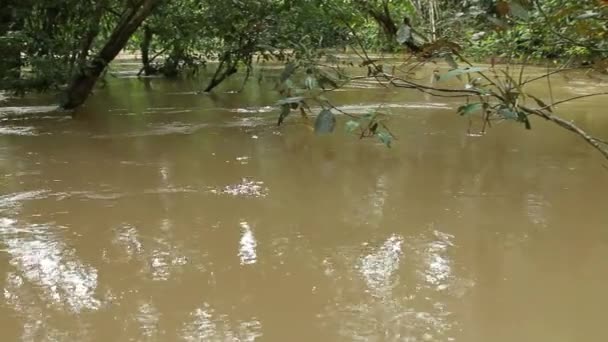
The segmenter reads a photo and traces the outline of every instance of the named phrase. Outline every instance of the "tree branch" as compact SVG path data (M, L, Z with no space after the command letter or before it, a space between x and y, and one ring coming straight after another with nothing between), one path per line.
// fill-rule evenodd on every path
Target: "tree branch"
M589 144L602 154L608 160L608 148L601 145L606 143L601 140L592 136L582 129L577 126L573 123L562 118L555 116L548 112L541 109L533 109L523 106L518 107L528 114L536 115L540 117L555 123L560 126L578 135L582 138Z
M556 106L556 105L575 100L590 97L605 95L608 95L608 92L599 92L601 93L597 93L582 95L577 96L562 100L554 102L552 104L542 108L543 110L550 107Z

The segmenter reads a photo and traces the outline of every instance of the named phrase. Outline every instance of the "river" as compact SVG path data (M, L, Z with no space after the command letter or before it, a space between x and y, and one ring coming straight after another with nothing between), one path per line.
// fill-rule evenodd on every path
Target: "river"
M459 100L426 96L418 92L383 88L363 81L329 95L344 110L361 113L381 106L391 113L390 128L398 138L390 149L375 140L359 139L343 131L344 117L339 116L337 134L317 137L299 115L289 116L283 126L277 128L276 94L268 83L251 81L240 94L232 91L241 85L238 76L210 96L195 93L204 85L191 80L135 79L130 72L118 72L105 87L97 89L76 119L52 109L50 95L39 95L0 102L0 327L3 341L445 341L482 342L545 341L607 341L606 312L608 305L608 171L600 155L576 136L554 125L534 118L530 132L514 122L496 123L485 136L467 133L468 121L455 113ZM557 110L599 136L608 137L607 97L593 97L562 105ZM606 85L581 75L573 78L553 77L554 96L558 99L607 89ZM530 88L546 98L545 81ZM138 67L123 61L125 71Z

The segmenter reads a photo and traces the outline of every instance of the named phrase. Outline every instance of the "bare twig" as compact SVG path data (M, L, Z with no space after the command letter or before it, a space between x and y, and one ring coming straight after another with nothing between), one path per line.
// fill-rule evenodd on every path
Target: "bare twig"
M518 85L520 88L523 84L522 82L523 80L523 76L525 67L530 56L531 55L526 55L526 56L521 66L520 72L518 80Z
M363 59L367 65L373 66L377 72L373 76L376 80L384 86L387 85L377 78L381 76L391 85L398 88L413 89L436 96L445 97L463 97L468 98L471 96L489 97L493 98L502 104L508 104L526 115L535 115L552 122L576 134L602 154L608 160L608 142L597 138L591 135L573 123L560 117L554 115L546 110L552 106L582 98L603 95L608 95L608 92L598 93L578 96L567 99L554 102L549 106L535 109L523 106L516 101L511 100L506 85L498 80L496 82L482 72L477 73L495 88L483 91L476 89L461 89L441 88L420 84L394 75L388 74L381 70L369 56L365 50L363 45L355 31L345 21L345 25L350 29L358 44L363 51L363 55L356 53ZM551 86L550 76L554 74L568 70L578 69L576 68L565 68L566 64L556 70L552 71L547 71L544 75L524 81L522 81L525 64L521 68L516 86L521 87L526 84L547 77L552 99L553 97ZM491 119L486 111L484 111L484 132L486 125L490 124ZM469 62L456 51L453 52L468 65L473 65ZM509 73L507 68L507 78L515 82ZM344 112L336 108L339 112ZM365 133L363 130L362 137Z
M519 105L518 108L525 112L525 113L538 116L555 123L560 126L578 135L603 155L608 160L608 147L604 141L592 136L588 133L571 122L550 113L543 108L541 109L534 109ZM483 95L482 93L476 90L462 90L430 87L414 83L414 82L394 78L406 83L403 87L414 89L421 91L429 90L437 92L444 92L451 93L458 92L466 94L465 96L477 95L478 96ZM608 95L608 92L584 95L583 95L556 102L553 105L570 101L581 98L603 95ZM492 96L501 102L506 102L506 98L500 94L492 93L491 96ZM393 81L391 81L393 85L400 86Z
M560 104L584 98L592 97L597 96L608 95L608 92L601 92L599 93L595 93L591 94L581 95L573 97L558 101L552 103L552 104L542 108L543 110L557 105Z
M602 154L608 160L608 148L603 146L602 145L602 141L592 136L582 129L577 126L573 123L562 118L556 116L546 111L538 109L533 109L523 106L518 107L525 112L531 114L536 115L540 117L555 123L560 126L578 135L582 138L589 144Z
M359 116L346 112L332 104L330 101L324 100L323 101L316 98L313 99L322 106L325 105L341 113L346 116L350 117L351 118L359 119Z
M549 66L547 63L547 81L550 98L550 99L554 106L555 104L554 96L553 94L553 90L551 82L551 75L548 74L549 70Z

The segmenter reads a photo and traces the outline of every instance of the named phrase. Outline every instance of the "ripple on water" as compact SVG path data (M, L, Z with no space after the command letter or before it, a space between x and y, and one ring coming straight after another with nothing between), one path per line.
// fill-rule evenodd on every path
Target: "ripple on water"
M344 89L344 90L353 89L380 89L384 88L379 82L375 82L371 81L372 82L360 81L353 81L355 82L350 82Z
M196 309L190 313L190 321L184 324L181 335L183 340L188 341L202 341L215 342L232 341L253 342L262 337L262 324L254 317L248 320L240 320L236 321L224 314L218 314L209 304L205 303L204 305Z
M106 134L93 136L93 138L100 139L106 139L119 137L128 138L152 136L179 135L187 135L192 134L208 126L208 124L189 124L177 122L163 124L151 125L146 129L142 131L122 134Z
M410 102L406 103L373 104L365 105L351 105L341 106L340 109L344 111L349 113L360 114L369 113L367 112L377 110L380 108L381 110L392 109L438 109L451 110L452 108L446 103L418 102Z
M54 233L58 227L43 225L27 225L27 233L17 221L5 218L0 220L0 237L6 247L6 251L10 256L10 263L17 271L16 277L21 279L14 288L5 288L5 299L9 302L18 302L20 283L29 282L41 290L45 302L50 302L64 309L77 313L87 310L95 310L99 308L101 303L94 295L97 288L97 270L79 261L74 250L61 241Z
M152 339L157 337L160 318L160 314L157 308L151 303L141 303L138 308L138 312L136 318L142 335L148 339Z
M427 266L423 272L423 276L427 283L435 286L439 289L443 289L448 287L448 281L451 276L452 269L450 260L446 254L449 247L453 246L452 240L455 236L437 231L432 232L436 238L436 240L429 242L423 252L424 262Z
M14 193L0 196L0 209L17 207L24 201L40 199L45 198L49 194L49 190L38 190L36 191L30 191Z
M218 189L212 189L208 191L214 194L222 194L234 196L252 197L261 198L266 197L269 192L269 188L265 187L263 181L257 181L245 178L243 178L240 183L236 184L228 185L222 188Z
M256 127L262 125L267 124L267 119L263 117L260 117L252 116L250 117L245 117L239 118L235 121L227 123L225 126L228 127L242 127L247 128Z
M60 201L68 199L77 198L89 200L115 200L121 198L125 196L125 194L112 192L106 192L84 191L71 191L69 192L61 192L53 193L52 196L56 197L57 200Z
M208 126L207 124L188 124L177 122L172 123L153 126L148 130L143 132L139 132L127 134L124 136L130 137L153 136L157 136L179 134L191 134L199 130Z
M546 208L549 206L548 201L545 200L541 194L531 194L526 195L526 207L527 215L529 219L532 223L543 227L547 227L548 223L547 222Z
M143 246L140 240L138 231L136 227L129 224L126 224L115 230L114 243L122 248L126 254L128 259L134 258L142 254L143 250Z
M237 157L235 158L237 162L238 162L242 165L244 165L248 164L250 157L246 156L240 156L242 157Z
M373 295L380 297L390 296L390 294L393 283L392 279L399 266L402 256L402 250L403 238L397 235L393 235L385 241L383 245L376 251L361 258L358 267L366 282L366 283Z
M418 238L394 234L385 239L379 246L367 250L369 244L364 244L367 251L357 257L351 257L358 253L356 249L340 253L334 258L327 258L322 261L326 276L332 280L335 302L328 305L319 316L320 324L333 332L337 331L342 338L354 341L380 340L385 341L450 341L458 326L458 322L452 315L446 297L461 297L471 283L457 277L448 251L454 246L453 242L454 236L436 230L429 232ZM346 277L335 269L350 269L355 272ZM356 286L356 279L362 279L361 287Z
M0 135L7 135L28 136L35 136L39 135L35 127L29 126L6 126L4 127L0 127Z
M8 115L36 114L37 113L47 113L59 110L59 106L24 106L22 107L0 107L0 117Z
M231 112L242 113L266 113L271 112L276 109L276 107L270 106L265 106L263 107L254 107L240 108L230 109Z
M137 260L141 265L140 273L145 276L150 278L155 281L165 281L170 280L173 275L182 271L184 266L191 261L183 253L183 247L179 244L175 244L171 236L172 232L172 222L168 219L163 219L160 223L159 232L155 233L152 239L142 237L137 227L127 223L121 225L114 230L113 244L117 247L107 259L106 257L106 262L129 262Z
M174 107L151 107L142 112L144 114L173 114L188 113L193 111L193 109L189 108L183 108L185 107L180 108Z
M580 82L572 81L569 83L573 83L577 85L571 86L565 86L564 88L568 90L570 92L576 95L584 95L596 93L602 91L602 87L592 85L588 85L590 84L586 82ZM589 100L592 101L594 100Z

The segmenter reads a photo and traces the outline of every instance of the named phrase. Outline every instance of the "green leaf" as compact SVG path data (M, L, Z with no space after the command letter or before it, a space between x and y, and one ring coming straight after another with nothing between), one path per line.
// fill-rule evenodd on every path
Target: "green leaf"
M392 141L392 137L389 132L384 131L380 131L377 135L378 139L389 148L391 147Z
M288 104L285 104L281 105L281 111L278 119L277 126L280 126L284 120L290 113L290 105Z
M358 121L350 120L347 122L346 123L345 128L348 133L352 133L353 132L360 127L360 123Z
M317 134L321 134L332 133L335 127L336 121L335 115L329 109L323 109L316 118L314 127Z
M505 107L500 107L502 108L498 109L497 113L503 117L503 118L513 120L518 120L519 116L517 112L512 110L512 109Z
M305 87L310 90L314 89L317 87L317 83L316 79L312 76L307 76L305 80Z
M531 125L529 121L528 117L525 112L515 110L506 107L502 107L497 111L499 115L506 119L513 120L515 120L524 123L526 129L531 129Z
M518 112L518 121L523 122L525 126L525 128L529 130L531 129L531 125L529 121L528 117L525 113L521 112Z
M483 67L469 67L465 68L460 68L452 70L443 75L439 78L439 81L443 81L465 74L481 72L487 70L487 68Z
M463 116L471 114L472 113L481 110L483 105L479 102L475 102L477 103L470 103L459 107L457 113Z

